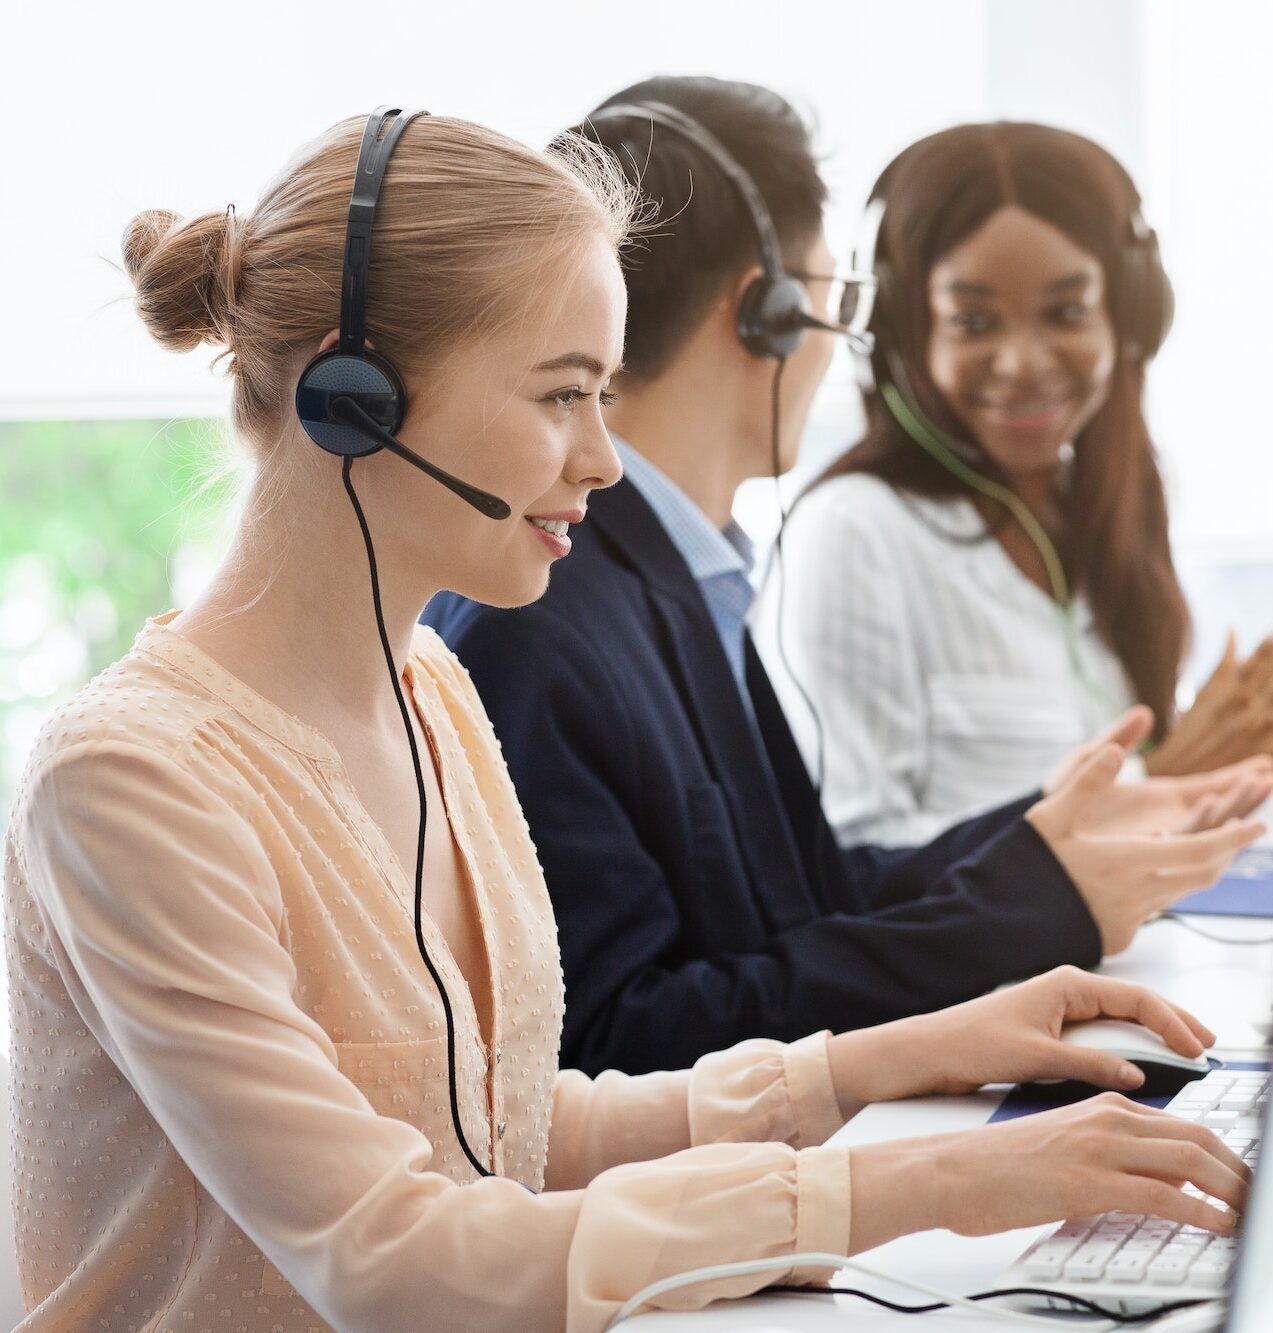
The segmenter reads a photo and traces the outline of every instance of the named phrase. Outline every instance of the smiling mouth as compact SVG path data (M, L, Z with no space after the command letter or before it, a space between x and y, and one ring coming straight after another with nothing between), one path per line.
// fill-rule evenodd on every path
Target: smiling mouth
M555 517L549 518L525 515L524 520L536 535L536 539L546 547L554 559L559 559L569 554L572 548L572 543L569 532L572 521L582 521L583 513L573 514L568 518Z
M1009 402L996 402L985 400L976 400L977 409L1002 416L1019 417L1044 416L1052 414L1069 406L1073 401L1073 396L1068 394L1054 397L1026 399Z
M568 536L569 524L566 520L531 518L527 521L559 538Z

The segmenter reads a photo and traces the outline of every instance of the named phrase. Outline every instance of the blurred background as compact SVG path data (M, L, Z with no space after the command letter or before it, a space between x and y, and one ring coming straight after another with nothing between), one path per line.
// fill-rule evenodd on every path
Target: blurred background
M652 73L705 73L769 83L815 120L833 194L829 233L845 260L868 188L883 165L912 139L958 121L1000 117L1048 121L1093 136L1125 161L1141 188L1177 292L1176 326L1150 377L1150 420L1169 475L1176 545L1197 621L1193 682L1216 656L1229 623L1248 650L1273 620L1273 455L1258 398L1273 351L1272 171L1273 83L1267 78L1273 8L1235 0L786 0L780 5L650 0L628 11L579 0L439 7L390 0L354 13L330 0L278 7L233 0L197 7L137 0L125 7L71 3L12 8L6 19L0 250L6 257L0 343L0 827L30 741L48 711L129 646L145 617L186 601L217 560L233 487L214 482L228 443L221 421L228 396L207 349L179 358L151 344L131 310L124 275L113 267L123 226L141 208L250 210L256 194L299 145L338 119L393 99L480 121L539 145L615 89ZM847 359L835 366L816 405L800 468L804 474L856 436L860 414ZM775 522L773 484L751 483L739 500L739 518L763 541Z

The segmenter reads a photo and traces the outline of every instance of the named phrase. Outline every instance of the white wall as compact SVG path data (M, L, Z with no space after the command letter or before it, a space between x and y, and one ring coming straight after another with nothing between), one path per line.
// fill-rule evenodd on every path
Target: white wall
M0 202L0 244L6 257L6 303L22 320L0 320L0 417L98 415L153 409L178 413L220 406L204 351L178 358L151 345L127 306L127 283L102 260L116 258L122 226L142 207L170 207L186 214L235 204L242 210L298 145L346 115L395 99L486 122L531 143L542 143L616 88L654 72L705 72L771 82L822 120L833 179L846 182L841 219L853 211L874 170L906 139L947 121L984 112L984 0L920 0L910 3L704 3L700 0L650 0L627 11L580 0L445 6L392 0L372 8L314 0L301 7L230 1L200 7L140 0L125 6L75 3L14 7L5 24L7 50L31 55L7 64L3 97L5 184Z
M1177 322L1150 384L1155 432L1171 466L1175 527L1181 544L1229 555L1268 554L1273 542L1273 440L1264 403L1273 356L1273 86L1267 62L1273 45L1273 7L1243 0L1201 6L1188 0L1158 0L1145 10L1149 59L1147 138L1154 197L1177 294ZM1273 586L1266 597L1273 609Z

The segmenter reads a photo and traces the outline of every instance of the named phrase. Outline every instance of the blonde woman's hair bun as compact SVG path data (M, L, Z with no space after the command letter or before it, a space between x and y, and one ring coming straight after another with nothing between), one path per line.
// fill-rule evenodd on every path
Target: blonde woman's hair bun
M125 269L135 288L137 309L150 334L162 345L174 351L191 351L206 342L215 346L233 346L233 317L238 278L238 238L233 207L222 213L206 213L188 220L169 210L149 210L135 216L125 230L121 244Z

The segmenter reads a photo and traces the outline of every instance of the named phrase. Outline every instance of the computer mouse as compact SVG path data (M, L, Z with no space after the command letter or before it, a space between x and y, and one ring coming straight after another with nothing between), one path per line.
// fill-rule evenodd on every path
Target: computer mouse
M1111 1053L1135 1065L1146 1075L1144 1084L1130 1091L1133 1096L1173 1096L1187 1084L1202 1077L1219 1064L1206 1056L1186 1057L1170 1049L1156 1033L1138 1023L1113 1019L1098 1019L1070 1024L1062 1029L1061 1040L1066 1043Z

